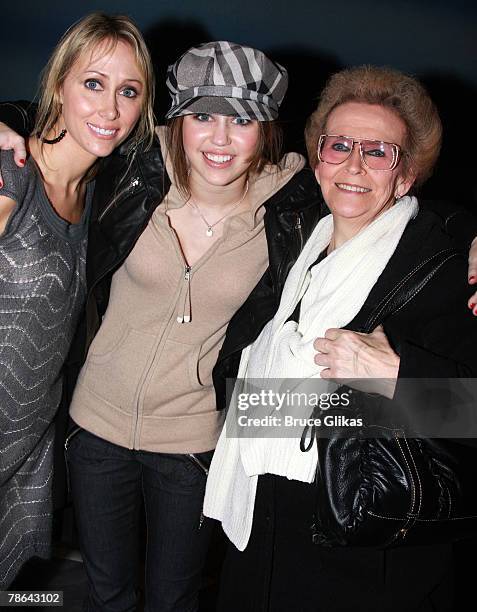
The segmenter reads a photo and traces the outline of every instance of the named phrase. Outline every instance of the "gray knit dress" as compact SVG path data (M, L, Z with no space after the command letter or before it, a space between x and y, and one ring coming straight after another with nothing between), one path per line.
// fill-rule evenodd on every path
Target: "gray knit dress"
M87 228L93 185L88 184L85 210L79 224L70 224L56 214L47 197L33 158L21 169L15 166L11 152L0 152L0 159L4 185L0 193L15 200L17 204L0 239L0 590L9 585L24 562L34 556L47 558L51 552L52 508L53 420L61 398L61 372L86 295L86 269Z

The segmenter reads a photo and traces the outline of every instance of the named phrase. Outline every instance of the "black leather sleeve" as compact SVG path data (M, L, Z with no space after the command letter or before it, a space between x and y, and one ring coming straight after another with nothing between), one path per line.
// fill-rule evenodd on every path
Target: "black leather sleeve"
M444 230L450 237L456 247L467 252L473 239L477 236L477 216L468 211L467 209L446 201L429 201L423 201L423 208L428 208L440 218Z
M21 101L7 102L0 103L0 121L7 125L23 137L27 137L33 131L36 115L37 105L28 101L20 100Z

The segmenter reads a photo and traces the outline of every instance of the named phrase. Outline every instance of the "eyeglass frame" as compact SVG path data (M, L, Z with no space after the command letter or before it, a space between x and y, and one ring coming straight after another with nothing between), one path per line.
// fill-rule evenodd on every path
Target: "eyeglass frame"
M379 171L391 171L395 169L401 160L403 153L402 147L395 143L385 141L370 139L355 139L349 136L333 134L321 134L319 137L317 149L317 155L319 162L326 163L333 165L339 165L349 159L353 153L355 144L359 144L359 153L361 161L368 169ZM369 166L364 157L362 146L363 141L380 143L390 145L393 150L393 161L390 168L384 168L380 169ZM347 157L341 161L335 163L326 161L321 158L322 142L328 137L342 138L352 141L352 147Z

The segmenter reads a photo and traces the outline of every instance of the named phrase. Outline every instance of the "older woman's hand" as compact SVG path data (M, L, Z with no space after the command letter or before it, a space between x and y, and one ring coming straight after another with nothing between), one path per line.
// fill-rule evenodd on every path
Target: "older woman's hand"
M389 398L393 397L400 364L400 358L391 347L385 334L382 326L378 326L371 334L365 334L346 330L331 328L326 331L324 338L317 338L314 343L314 347L318 352L314 359L316 364L325 367L321 372L321 377L331 379L372 379L368 385L362 380L357 384L350 383L350 385L365 391L376 392Z
M0 121L0 150L7 150L14 149L14 159L16 164L20 167L24 166L26 158L25 140L5 124ZM3 179L1 173L1 167L0 169L0 188L3 187Z
M468 272L469 284L473 285L477 285L477 236L473 241L469 253L469 265ZM477 290L470 298L468 302L468 307L472 310L473 314L477 316Z

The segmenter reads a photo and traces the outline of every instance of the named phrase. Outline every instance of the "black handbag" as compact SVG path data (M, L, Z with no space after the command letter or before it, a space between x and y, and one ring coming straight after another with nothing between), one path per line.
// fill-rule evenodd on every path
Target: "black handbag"
M400 429L381 426L376 423L376 437L369 437L369 428L366 434L357 426L349 436L333 435L322 437L315 428L310 439L305 429L300 448L306 452L317 439L318 462L315 482L317 503L312 530L312 542L327 546L356 546L384 548L399 544L422 544L443 542L477 534L477 450L465 440L407 438ZM426 260L405 277L371 314L363 331L368 333L411 300L448 259L457 255L456 251L447 249ZM348 411L348 416L354 417L352 405ZM343 408L333 413L343 415ZM327 410L328 416L334 412Z

